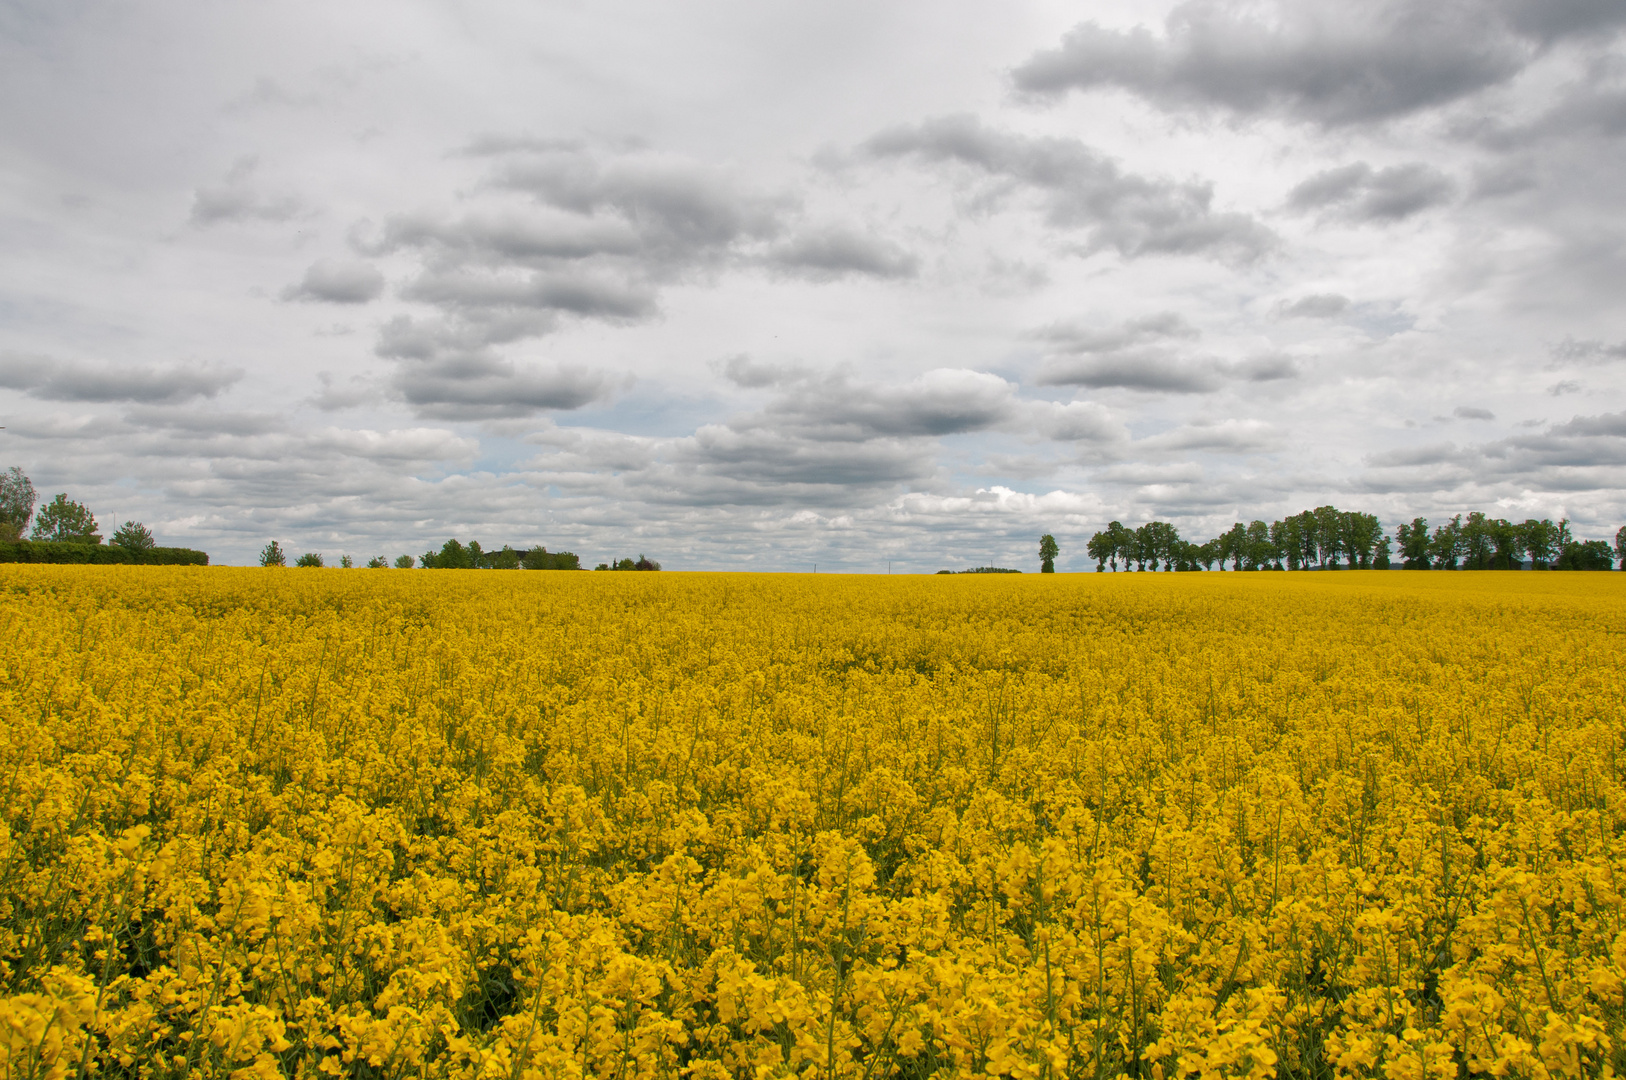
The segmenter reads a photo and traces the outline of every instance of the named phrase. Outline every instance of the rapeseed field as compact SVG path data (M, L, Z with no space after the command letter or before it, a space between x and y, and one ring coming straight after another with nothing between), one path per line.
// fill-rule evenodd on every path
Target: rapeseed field
M1612 1075L1626 1055L1626 723L1626 574L1386 573L843 577L10 566L0 571L0 1056L7 1077L1114 1077L1560 1077Z

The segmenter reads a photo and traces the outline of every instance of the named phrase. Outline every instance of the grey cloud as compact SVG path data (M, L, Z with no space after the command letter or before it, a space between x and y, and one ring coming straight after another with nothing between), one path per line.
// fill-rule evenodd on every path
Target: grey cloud
M422 416L443 419L491 419L523 417L547 410L574 410L608 395L614 382L603 373L568 367L548 369L522 368L494 354L487 346L537 334L537 324L523 319L482 323L421 322L399 316L383 326L376 352L399 362L389 385Z
M1114 327L1106 328L1078 322L1059 322L1039 329L1031 335L1051 344L1056 351L1075 354L1113 352L1132 346L1170 339L1193 339L1199 337L1199 331L1176 312L1164 311L1127 320Z
M405 363L396 373L392 383L403 399L424 417L454 420L466 420L528 416L544 410L574 410L607 396L612 382L602 374L578 368L528 369L494 360L484 364L465 363L453 365L429 363Z
M1174 312L1161 312L1126 321L1114 327L1096 327L1075 323L1058 323L1040 329L1032 334L1050 346L1036 378L1040 384L1129 389L1148 392L1205 393L1217 390L1232 380L1263 382L1297 377L1299 367L1291 357L1275 353L1229 363L1214 357L1184 355L1174 344L1197 336L1197 331Z
M461 270L425 273L401 289L402 298L430 303L444 309L458 309L476 312L509 309L532 309L565 313L609 321L636 321L655 312L654 292L645 285L610 279L597 279L576 275L551 275L532 273L500 275Z
M1051 225L1088 230L1090 251L1110 248L1127 258L1149 255L1200 255L1236 262L1254 261L1276 246L1275 234L1247 214L1213 211L1211 187L1197 183L1179 183L1127 173L1117 163L1077 139L1029 137L990 129L971 116L952 116L884 131L867 141L863 149L874 158L913 158L930 164L957 163L1002 181L1021 184L1041 194Z
M1351 302L1348 297L1337 294L1309 294L1291 302L1283 301L1276 309L1279 315L1290 317L1324 319L1337 317L1345 312L1350 306Z
M913 277L918 272L919 260L903 248L880 237L839 228L828 228L798 234L772 249L768 257L770 264L787 273L817 281L829 281L853 275L890 279Z
M1249 453L1274 449L1280 441L1277 433L1269 424L1255 420L1233 420L1215 422L1195 422L1162 434L1137 441L1134 446L1138 450L1180 451L1198 450L1229 453Z
M596 257L631 257L641 251L640 238L633 221L586 217L552 208L501 208L481 209L458 218L445 218L423 213L391 216L380 229L359 228L353 232L353 242L365 253L382 254L407 249L427 250L441 260L471 260L480 264L550 266Z
M133 427L163 431L185 437L210 438L223 435L238 438L279 433L289 429L284 417L269 413L251 413L170 406L137 405L124 412L124 420Z
M1289 195L1288 205L1297 210L1335 209L1342 215L1357 221L1391 221L1400 220L1451 200L1456 193L1456 184L1442 172L1423 163L1412 163L1375 170L1363 161L1317 174L1297 185Z
M255 221L284 222L297 216L304 210L301 200L290 194L274 194L263 191L254 181L258 159L247 157L239 160L227 174L221 184L197 189L194 194L190 217L193 225L206 226L222 223Z
M332 374L326 371L317 373L321 389L307 400L322 411L329 412L352 408L375 401L380 397L377 381L360 376L352 376L345 385L337 385Z
M1109 443L1126 441L1130 435L1123 423L1106 408L1094 402L1033 402L1028 406L1027 417L1036 432L1049 439L1065 442L1094 442Z
M1617 360L1626 359L1626 341L1611 344L1595 339L1579 339L1568 337L1552 348L1552 362L1549 367L1568 365L1583 365L1590 366L1610 363Z
M1228 365L1227 371L1234 376L1252 382L1266 382L1296 378L1300 372L1296 361L1291 357L1284 354L1267 354L1250 358Z
M1418 447L1400 448L1375 453L1367 456L1366 460L1369 465L1382 468L1409 467L1455 463L1462 459L1462 453L1454 443L1442 443Z
M381 273L369 263L364 262L324 258L310 265L300 282L285 289L282 294L283 300L355 304L363 304L378 298L382 294L385 282Z
M788 428L829 440L860 440L881 437L939 436L985 430L1012 419L1014 386L995 375L960 369L938 369L901 384L856 385L842 375L798 385L794 394L788 394L770 404L759 423L777 428Z
M1490 410L1478 407L1459 406L1454 409L1453 415L1457 418L1490 421L1495 420L1495 414Z
M1566 423L1550 428L1552 435L1567 436L1600 436L1626 438L1626 412L1593 416L1577 416Z
M1202 393L1219 389L1224 381L1217 365L1210 361L1200 361L1149 350L1127 350L1118 353L1048 361L1040 371L1037 381L1044 385L1075 385L1098 389L1119 388L1153 392Z
M1352 5L1332 0L1278 3L1266 14L1221 0L1194 0L1175 7L1158 36L1143 27L1121 32L1086 21L1065 35L1059 47L1037 53L1012 73L1017 89L1041 97L1055 97L1074 89L1121 88L1167 108L1224 108L1243 115L1274 114L1328 126L1380 121L1444 105L1511 79L1529 62L1536 39L1595 30L1620 19L1601 10L1604 0L1567 4L1567 16L1539 15L1539 1L1444 3L1407 0Z
M759 389L778 385L806 378L809 374L807 369L798 365L780 365L760 363L743 354L717 363L713 366L727 379L736 385L748 389Z
M1545 389L1548 394L1555 397L1570 393L1577 393L1582 389L1579 382L1572 380L1560 380Z
M607 210L633 225L646 252L687 262L723 250L740 239L772 235L778 228L785 201L742 191L717 172L658 155L627 155L604 160L584 149L562 148L511 155L497 168L492 181L498 185L531 194L544 203L588 217Z
M199 397L213 397L243 378L242 370L214 365L173 365L168 367L92 365L17 354L0 354L0 386L24 391L33 397L46 400L77 402L132 402L152 404L179 402Z
M830 487L848 489L913 481L933 471L929 447L900 439L878 439L855 442L823 442L792 437L780 432L762 429L739 430L732 426L706 425L678 447L677 461L695 466L705 475L764 488L753 491L734 488L722 494L729 500L784 502L797 499L796 490L774 490L781 485Z

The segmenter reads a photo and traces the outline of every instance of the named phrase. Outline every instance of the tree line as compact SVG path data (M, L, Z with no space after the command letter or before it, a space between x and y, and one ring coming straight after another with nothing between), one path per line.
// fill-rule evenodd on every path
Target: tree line
M1477 512L1456 515L1431 529L1425 517L1398 526L1393 544L1375 515L1323 506L1271 522L1237 523L1221 535L1200 543L1182 538L1172 523L1153 521L1132 529L1116 521L1091 536L1085 547L1100 572L1119 569L1181 571L1222 569L1242 570L1355 569L1392 569L1397 558L1404 569L1520 569L1528 561L1531 569L1611 570L1618 559L1626 570L1626 526L1617 531L1613 546L1605 540L1580 540L1571 534L1568 520L1528 519L1519 523ZM1057 554L1054 540L1047 535L1041 542L1041 562L1049 566Z
M0 562L207 564L207 554L189 549L158 546L151 530L138 521L126 521L115 530L105 546L96 516L82 503L61 492L35 514L37 495L30 479L15 465L0 475Z

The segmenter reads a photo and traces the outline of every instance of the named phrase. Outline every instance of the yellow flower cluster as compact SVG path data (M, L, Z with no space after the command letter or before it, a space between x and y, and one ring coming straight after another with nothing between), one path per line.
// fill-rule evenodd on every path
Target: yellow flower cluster
M0 569L0 1064L6 1077L856 1077L1382 1077L1388 1079L1611 1076L1626 1053L1626 677L1626 575L1378 573L888 577L340 572L17 565Z

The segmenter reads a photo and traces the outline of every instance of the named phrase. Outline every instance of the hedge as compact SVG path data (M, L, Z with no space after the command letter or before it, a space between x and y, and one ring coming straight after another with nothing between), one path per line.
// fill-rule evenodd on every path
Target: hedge
M156 547L142 551L111 545L33 541L0 542L0 563L123 564L148 565L208 565L208 556L205 552L182 548Z

